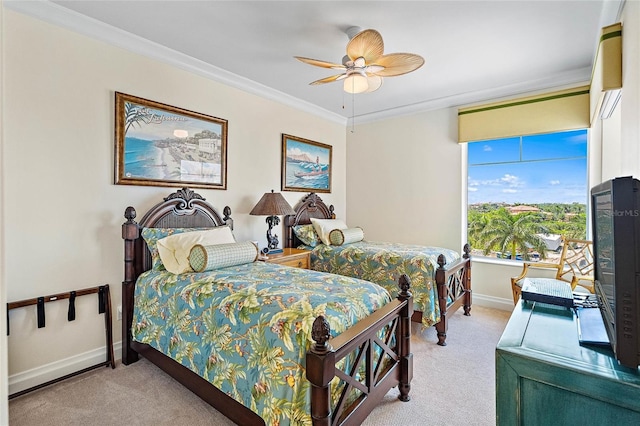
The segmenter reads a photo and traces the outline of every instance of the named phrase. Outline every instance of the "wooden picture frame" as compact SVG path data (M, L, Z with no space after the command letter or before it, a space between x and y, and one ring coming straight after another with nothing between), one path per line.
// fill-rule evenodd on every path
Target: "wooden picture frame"
M115 184L126 185L181 187L190 187L225 190L227 186L227 120L191 111L115 91Z
M282 134L282 163L281 176L282 182L281 191L296 191L326 193L331 193L332 163L332 146L287 134Z

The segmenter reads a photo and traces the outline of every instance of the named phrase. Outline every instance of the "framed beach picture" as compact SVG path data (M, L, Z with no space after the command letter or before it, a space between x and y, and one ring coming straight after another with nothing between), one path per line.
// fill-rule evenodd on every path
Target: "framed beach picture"
M332 146L309 140L285 134L282 134L282 191L306 191L330 193L331 189Z
M115 184L181 187L185 186L214 189L226 189L227 141L227 121L222 119L125 94L115 92L115 138L116 142L115 163Z

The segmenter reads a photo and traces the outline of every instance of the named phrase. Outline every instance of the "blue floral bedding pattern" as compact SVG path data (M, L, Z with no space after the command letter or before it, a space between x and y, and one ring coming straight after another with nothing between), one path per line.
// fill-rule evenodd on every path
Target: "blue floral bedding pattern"
M134 340L152 346L208 380L221 390L261 416L267 425L312 425L309 413L309 384L305 375L305 355L311 340L311 325L319 314L326 315L333 337L390 301L391 297L385 289L377 285L357 279L261 262L255 262L206 272L175 275L165 271L151 270L142 274L137 282L132 332Z
M311 269L318 271L331 273L363 279L380 285L386 288L396 298L399 291L397 283L400 274L407 274L411 280L411 292L413 296L414 309L422 312L422 323L428 327L440 321L440 310L437 301L437 290L435 282L435 271L438 267L437 258L442 253L445 257L447 264L454 262L460 258L460 254L453 250L437 247L381 242L362 241L341 246L331 246L320 244L311 250Z

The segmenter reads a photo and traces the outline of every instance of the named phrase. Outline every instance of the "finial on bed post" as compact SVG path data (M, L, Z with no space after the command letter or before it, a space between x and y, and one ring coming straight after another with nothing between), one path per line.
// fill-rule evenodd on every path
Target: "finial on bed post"
M231 216L231 209L229 206L225 206L223 210L224 217L223 218L224 223L230 227L233 231L233 219L229 216Z
M463 253L463 258L467 259L470 258L470 254L471 250L470 246L467 242L463 247L464 255Z
M127 219L127 223L129 223L131 222L136 218L137 214L134 207L130 206L125 209L124 217Z
M134 220L137 214L134 208L130 206L125 209L124 217L128 220L122 226L122 237L124 241L124 279L122 283L122 334L123 338L122 351L122 361L125 366L138 360L138 354L130 348L131 338L131 329L133 309L133 296L135 284L135 272L136 265L134 264L135 252L135 242L139 237L140 230L138 225Z
M334 206L332 205L330 205L329 208L329 214L331 219L335 219L336 217L334 210Z
M320 315L314 321L311 332L312 339L316 342L311 346L306 356L306 376L311 385L311 414L313 425L329 426L331 423L331 404L330 383L335 375L335 353L328 342L330 338L330 328L329 324L324 316Z
M406 304L400 312L400 325L397 330L398 347L400 367L400 378L398 388L400 393L398 397L401 401L406 402L410 400L409 392L411 387L410 385L413 373L413 356L410 349L411 329L411 318L413 314L413 302L412 295L410 291L411 281L407 274L402 274L398 280L398 285L400 289L398 299Z
M314 353L322 354L326 353L329 349L329 344L327 343L330 338L330 326L328 322L324 316L320 315L314 321L312 327L312 338L315 342L313 349Z
M398 298L401 300L406 300L412 297L412 295L410 291L409 292L411 285L411 281L407 274L403 274L399 277L398 281L398 285L400 289L400 292Z

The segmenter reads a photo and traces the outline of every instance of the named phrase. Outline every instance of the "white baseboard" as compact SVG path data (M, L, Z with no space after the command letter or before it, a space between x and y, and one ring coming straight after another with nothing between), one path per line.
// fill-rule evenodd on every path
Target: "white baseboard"
M57 361L19 373L14 374L8 377L9 396L14 394L50 381L98 364L106 360L106 347L102 347L90 351ZM114 355L116 360L121 359L121 355L122 341L114 342Z
M512 311L514 307L513 300L511 299L500 298L479 294L474 292L472 295L472 311L474 305L508 311Z

